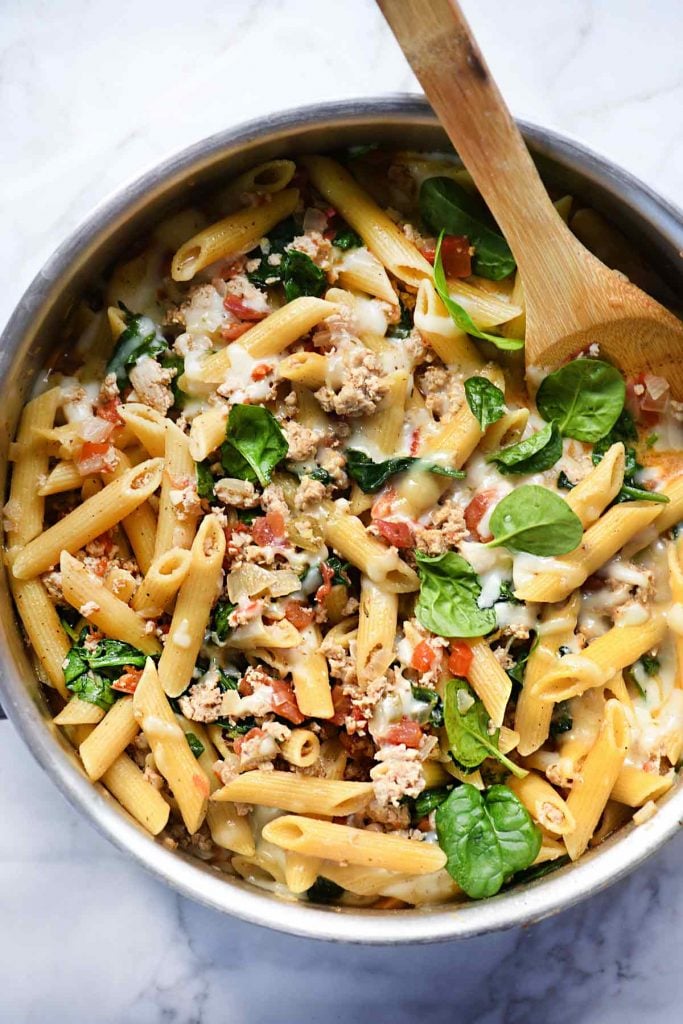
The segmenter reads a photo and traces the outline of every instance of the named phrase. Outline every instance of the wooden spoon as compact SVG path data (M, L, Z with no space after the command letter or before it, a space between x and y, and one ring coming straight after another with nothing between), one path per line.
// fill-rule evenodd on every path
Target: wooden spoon
M670 312L615 271L608 269L575 238L554 208L524 142L487 67L456 0L377 0L437 115L511 247L521 273L526 305L526 371L532 366L554 367L595 341L601 352L630 378L644 371L667 378L675 398L683 399L683 325Z

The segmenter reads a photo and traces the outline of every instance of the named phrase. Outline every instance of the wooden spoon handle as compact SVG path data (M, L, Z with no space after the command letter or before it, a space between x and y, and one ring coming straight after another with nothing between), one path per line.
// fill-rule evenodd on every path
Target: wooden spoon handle
M574 238L556 213L519 131L498 89L456 0L376 0L440 120L512 249L524 278L526 264L532 270L548 260L548 247L554 240L558 249Z

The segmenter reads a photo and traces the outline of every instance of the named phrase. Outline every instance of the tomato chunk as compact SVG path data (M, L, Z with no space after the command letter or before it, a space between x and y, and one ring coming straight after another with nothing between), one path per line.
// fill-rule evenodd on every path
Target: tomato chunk
M114 469L116 456L113 446L108 442L93 442L85 441L75 460L79 473L84 477L95 473L110 472Z
M263 319L268 315L267 312L255 310L247 305L242 300L229 293L225 298L223 304L226 309L241 320L248 321L259 321Z
M124 425L124 421L121 417L118 410L122 403L118 396L115 396L105 402L97 406L96 415L114 424L115 426L120 427Z
M455 675L461 677L467 677L473 658L471 647L465 641L454 641L451 645L451 652L448 659L448 666L450 671Z
M397 522L382 520L376 520L375 522L381 536L391 545L398 548L409 548L413 546L413 538L412 531L409 524L405 522Z
M256 544L262 547L281 542L284 538L285 534L285 523L284 516L279 511L269 511L265 517L258 517L254 519L252 526L252 533Z
M332 587L332 580L334 576L334 571L328 563L322 562L319 567L323 578L323 582L316 592L315 599L317 603L322 604L330 594Z
M343 692L343 688L340 684L336 684L331 691L334 713L332 717L327 721L337 726L343 726L347 715L351 712L351 697Z
M275 713L280 716L297 725L301 724L304 720L304 716L299 709L293 689L291 685L283 680L277 679L272 679L270 683L273 690L272 706Z
M465 522L469 531L474 534L478 534L482 541L491 539L491 535L482 536L479 530L479 525L482 519L497 496L497 491L494 489L482 491L475 495L465 509L464 514Z
M404 717L400 722L390 727L382 739L391 744L403 744L407 747L418 748L421 742L423 733L420 724Z
M442 262L445 275L447 279L454 279L467 277L471 275L471 250L469 239L465 236L446 235L443 239L441 249Z
M302 630L306 628L312 621L314 614L314 610L305 606L296 601L289 601L285 607L285 618L297 629Z
M411 667L420 672L427 672L433 668L438 657L436 652L432 646L426 641L421 641L414 649L411 660Z
M137 685L142 674L142 670L131 666L127 666L125 673L112 683L112 689L128 694L134 694Z

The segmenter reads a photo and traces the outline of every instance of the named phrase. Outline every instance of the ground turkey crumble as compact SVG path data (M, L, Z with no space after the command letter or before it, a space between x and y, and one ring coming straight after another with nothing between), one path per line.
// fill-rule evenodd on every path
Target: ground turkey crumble
M301 481L294 497L295 507L301 511L308 511L314 509L325 498L327 491L325 485L309 476L304 476Z
M428 410L439 420L447 418L455 413L460 407L464 400L464 388L462 383L450 372L443 367L435 366L429 366L420 376L417 382L419 390L425 398L425 404Z
M376 802L381 806L391 805L398 807L403 796L416 797L424 789L425 781L422 772L422 763L420 751L401 744L387 746L377 751L374 757L379 763L370 770Z
M310 429L293 421L288 421L282 424L284 434L288 443L288 458L294 461L302 461L314 458L318 448L324 436L321 431Z
M425 554L432 556L441 554L459 544L462 539L468 535L468 529L466 525L462 508L454 501L446 500L430 514L428 523L424 526L420 525L415 528L415 538L416 548Z
M176 373L175 369L165 369L154 359L149 356L142 356L130 369L129 376L136 396L139 401L165 416L173 404L174 396L170 385Z
M336 390L326 384L315 392L315 396L324 410L342 416L355 417L368 415L374 412L388 390L388 379L382 375L381 364L376 355L365 348L353 346L345 350L343 355L344 371L340 386Z

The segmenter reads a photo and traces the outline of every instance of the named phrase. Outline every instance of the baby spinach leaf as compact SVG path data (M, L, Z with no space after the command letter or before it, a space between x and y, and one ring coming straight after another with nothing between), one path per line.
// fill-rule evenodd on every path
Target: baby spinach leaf
M260 483L263 488L270 483L272 471L287 454L288 444L277 421L270 411L261 406L237 404L231 408L226 429L226 440L221 447L221 462L225 471L228 476Z
M467 895L476 900L495 895L507 879L517 872L528 868L536 858L540 850L542 839L540 830L535 826L528 812L511 790L503 785L495 785L483 794L472 785L466 783L455 788L446 801L439 806L436 812L436 826L439 845L446 854L448 872Z
M223 643L226 641L231 629L228 621L229 617L237 606L226 599L220 599L215 605L212 616L212 631L215 635L218 642Z
M488 546L493 547L503 545L511 549L541 556L561 555L573 551L581 542L583 527L578 517L560 496L538 485L523 485L515 489L497 504L490 518L490 529L494 537Z
M377 493L390 477L406 471L412 467L431 472L437 475L447 476L456 479L461 479L466 475L463 471L441 466L429 461L410 456L401 456L388 459L378 463L374 461L362 451L355 449L346 449L345 453L347 460L346 469L348 473L359 485L365 493Z
M416 716L418 720L422 724L428 723L437 729L444 725L443 706L441 699L436 691L429 688L412 683L411 690L411 694L415 701L425 705L425 713L417 711Z
M397 323L389 325L386 336L393 339L404 339L409 337L414 326L413 314L409 308L399 299L400 317Z
M626 390L623 378L615 367L603 361L590 358L577 358L544 378L536 394L536 402L539 412L546 421L556 421L562 435L589 442L595 442L606 436L615 425L623 410Z
M545 862L537 865L533 865L527 869L515 874L510 881L509 885L514 886L531 883L540 879L558 870L562 867L571 862L569 856L565 854L559 857L554 860Z
M314 263L308 255L296 249L290 249L285 252L280 267L281 277L287 301L290 302L301 296L320 296L326 288L326 277L324 271Z
M497 421L504 415L506 408L504 395L503 391L485 377L475 376L465 380L464 385L466 398L471 411L478 421L483 431L489 426Z
M84 651L83 656L91 669L98 671L106 669L122 668L129 666L144 668L147 656L138 649L127 643L112 639L104 639L99 641L92 652Z
M528 773L498 750L499 729L489 732L490 718L483 703L473 692L466 681L460 678L453 678L446 683L444 698L444 720L450 751L457 763L468 769L478 768L486 757L494 757L518 778L524 778ZM466 711L460 711L459 702L465 696L465 703L472 701Z
M333 586L338 585L350 585L350 579L348 573L350 563L344 561L336 555L330 555L325 561L329 568L333 571L333 575L330 581Z
M486 456L486 462L495 462L500 472L504 474L529 474L542 472L550 468L561 458L563 450L562 438L556 424L552 421L536 433L525 439Z
M195 758L199 758L205 749L204 745L194 733L189 732L185 734L189 746Z
M336 233L333 239L333 245L343 251L358 248L363 246L363 241L359 234L347 225Z
M328 904L336 902L344 893L344 889L340 886L322 876L318 876L314 883L306 892L306 896L308 900L314 903Z
M444 234L443 230L439 237L436 250L434 266L434 285L437 292L454 322L458 328L474 337L491 342L499 349L511 351L521 349L524 345L523 339L513 339L488 333L478 329L465 309L458 303L450 297L441 256L441 248Z
M510 248L500 232L483 202L450 178L444 177L434 177L424 180L420 189L419 202L421 217L435 234L442 232L451 235L466 236L474 247L472 266L473 272L479 276L494 280L505 278L515 270L516 264Z
M554 705L550 725L550 735L554 737L563 733L569 731L573 728L573 719L569 707L569 701L561 701Z
M485 635L495 628L496 618L494 608L481 609L477 603L481 593L481 585L475 571L463 557L452 552L434 556L428 556L416 551L417 570L420 580L420 591L415 610L418 621L431 632L444 637L477 637Z
M636 480L636 474L644 467L638 462L635 448L626 442L638 439L637 429L629 411L625 408L611 431L603 438L594 444L591 458L595 466L599 463L613 444L621 441L625 448L625 462L623 483L614 503L620 503L625 501L642 500L665 503L670 500L665 494L639 487Z
M144 356L154 357L167 350L168 344L157 326L149 317L130 313L124 306L124 314L126 326L118 339L111 357L106 367L106 374L114 373L120 390L129 384L129 368Z
M170 385L173 393L174 401L173 403L176 408L181 409L185 408L189 397L179 386L178 382L184 371L184 358L175 352L168 350L162 354L160 362L164 369L174 370L175 374Z
M445 786L425 790L421 793L413 800L411 817L413 821L417 821L427 816L447 799L453 787L451 786Z
M110 680L101 675L88 670L74 678L66 681L67 688L82 700L94 704L107 712L115 702L117 695L112 688Z
M556 482L558 489L568 490L566 491L572 490L576 486L568 477L564 471L560 471Z
M200 498L212 501L215 499L214 478L210 468L209 460L205 460L196 464L197 492Z

